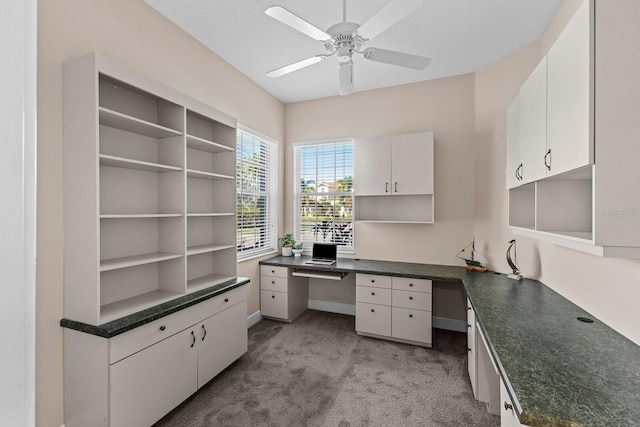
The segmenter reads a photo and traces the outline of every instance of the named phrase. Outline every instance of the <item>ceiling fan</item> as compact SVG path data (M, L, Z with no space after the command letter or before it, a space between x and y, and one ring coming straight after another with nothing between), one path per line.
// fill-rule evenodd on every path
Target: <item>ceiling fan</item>
M352 57L354 53L363 55L364 59L420 70L426 68L432 60L426 57L395 51L372 47L363 48L366 43L384 31L421 6L424 0L391 0L362 25L346 21L346 0L343 0L343 22L334 25L324 31L280 6L273 6L266 9L265 13L269 16L294 29L310 37L323 43L326 53L313 56L303 60L269 71L266 76L275 78L323 61L329 57L335 55L339 62L339 71L340 95L346 95L352 93L354 89Z

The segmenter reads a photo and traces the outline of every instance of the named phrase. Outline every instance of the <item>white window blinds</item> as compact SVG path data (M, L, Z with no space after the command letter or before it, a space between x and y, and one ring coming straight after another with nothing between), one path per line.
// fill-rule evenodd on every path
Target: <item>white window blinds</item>
M238 260L270 252L277 250L277 199L278 147L276 142L249 129L238 125L237 134L237 242Z
M334 140L294 144L295 179L294 234L296 241L302 242L305 248L310 248L313 242L329 242L338 244L339 252L353 252L354 237L353 230L353 174L354 146L352 137Z

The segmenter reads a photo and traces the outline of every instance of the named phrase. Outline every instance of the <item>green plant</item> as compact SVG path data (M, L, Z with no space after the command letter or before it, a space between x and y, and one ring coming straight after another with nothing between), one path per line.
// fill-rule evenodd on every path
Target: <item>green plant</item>
M295 240L292 234L286 234L280 238L279 239L279 244L283 247L291 247L295 244Z
M303 249L303 244L301 242L297 242L293 244L292 249Z

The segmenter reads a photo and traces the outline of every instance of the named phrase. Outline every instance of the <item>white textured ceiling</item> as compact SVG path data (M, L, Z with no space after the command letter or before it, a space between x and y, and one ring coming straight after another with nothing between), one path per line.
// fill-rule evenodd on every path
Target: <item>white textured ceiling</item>
M432 58L432 62L425 70L419 71L366 60L359 55L353 55L355 91L360 91L422 81L474 72L532 42L541 36L563 0L425 0L423 6L369 42L365 46L396 50ZM341 21L343 9L342 0L144 0L236 68L283 102L287 103L338 95L338 62L333 56L323 62L275 79L267 77L265 72L325 52L322 44L278 22L264 14L266 7L280 5L323 30ZM389 0L347 0L347 21L362 24Z

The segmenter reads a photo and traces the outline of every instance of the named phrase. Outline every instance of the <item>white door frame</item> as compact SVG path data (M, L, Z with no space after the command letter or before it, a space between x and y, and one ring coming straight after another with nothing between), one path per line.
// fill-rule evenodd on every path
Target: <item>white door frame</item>
M0 55L3 59L3 65L0 69L0 129L3 137L0 146L0 316L2 324L0 338L0 425L35 426L35 359L36 195L36 127L37 37L37 0L0 1Z

